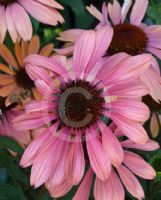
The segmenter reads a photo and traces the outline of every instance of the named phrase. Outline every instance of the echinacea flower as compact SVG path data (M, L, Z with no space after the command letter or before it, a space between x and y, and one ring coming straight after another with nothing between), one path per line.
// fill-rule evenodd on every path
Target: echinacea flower
M150 53L155 56L161 59L161 25L156 25L148 26L142 23L143 18L146 12L148 4L148 0L136 0L131 11L130 9L132 4L132 0L124 0L122 8L117 0L113 0L113 4L109 3L107 6L105 2L102 7L102 14L98 9L92 5L89 7L87 7L88 11L97 18L101 22L97 25L96 29L106 26L110 26L114 29L114 34L110 45L106 52L106 55L109 56L116 54L116 53L125 52L130 55L138 55L144 53ZM158 102L161 100L161 82L160 69L154 57L152 66L147 69L144 74L140 77L143 82L149 87L151 96ZM66 48L55 50L59 53L66 54L73 50L73 46L71 46L83 32L83 30L77 29L71 29L73 30L68 30L61 33L60 34L59 40L66 41L69 43ZM127 15L130 11L130 19L127 18Z
M32 36L32 25L29 16L29 14L35 18L36 20L45 24L52 25L57 25L59 21L60 23L65 22L63 18L56 9L63 9L63 7L58 3L54 0L4 0L0 0L0 44L4 41L7 29L9 33L14 43L15 43L17 39L21 38L25 41L30 40Z
M4 62L0 64L0 69L3 73L4 74L0 74L0 96L4 97L8 97L6 99L6 105L8 105L12 103L17 101L19 102L24 100L33 96L36 98L40 98L40 94L36 89L33 80L29 77L24 67L23 61L25 58L27 56L34 53L37 53L41 55L48 56L50 55L53 49L53 45L49 44L41 49L40 48L40 44L39 37L37 36L33 36L30 42L27 42L21 41L21 43L16 42L14 50L15 57L13 56L11 52L4 44L0 44L0 57L1 55L4 61Z
M120 166L124 158L124 152L118 140L109 129L102 121L102 117L105 116L110 119L116 124L126 137L139 144L146 144L149 140L147 134L141 124L145 122L149 117L149 108L137 98L148 93L146 86L142 82L137 79L138 74L143 72L151 64L151 56L147 55L141 55L132 57L124 53L118 54L105 61L101 59L110 44L113 32L110 27L105 27L97 31L87 31L77 40L74 51L73 60L73 73L71 74L66 67L66 58L58 55L51 58L44 57L39 55L31 55L25 59L25 65L26 69L30 68L29 74L35 77L35 85L44 97L43 101L33 101L26 106L26 113L18 117L14 121L14 127L18 130L25 130L36 129L45 124L50 126L29 145L24 154L21 161L21 166L26 167L32 165L31 176L31 186L38 187L50 179L57 184L62 183L66 189L64 182L64 175L71 185L78 185L83 176L85 168L85 152L87 152L92 168L100 180L104 181L109 178L111 171L111 164L117 167ZM44 73L43 69L51 70L56 76L60 84L56 84L47 73ZM111 96L120 97L111 103L105 100ZM106 144L107 149L104 148L102 143ZM137 100L131 99L134 95ZM104 40L107 36L108 40ZM40 72L42 75L40 79Z
M23 113L15 109L14 104L11 105L7 107L5 105L5 98L0 97L0 136L6 136L10 137L14 139L21 145L24 147L24 146L28 145L31 140L30 136L30 132L28 131L17 131L17 130L13 128L12 123L13 119Z
M158 103L153 100L150 95L147 95L143 97L142 100L149 108L151 112L150 121L150 130L153 137L157 137L161 126L161 102Z
M105 181L101 181L97 176L94 180L94 171L90 166L80 184L77 191L72 199L75 200L79 200L83 199L88 200L91 191L92 185L93 180L94 182L94 189L93 193L96 200L108 199L109 200L125 200L125 192L123 186L124 185L126 189L130 194L138 199L144 198L144 192L142 187L136 177L137 176L141 177L141 178L150 180L154 179L156 175L155 171L142 157L135 153L131 152L130 148L143 151L153 151L159 148L159 146L157 142L150 140L145 144L141 145L134 142L128 139L122 140L121 137L123 135L114 124L111 124L106 134L107 140L103 145L108 154L111 150L111 156L113 152L113 159L116 155L114 150L112 153L113 149L111 145L112 139L114 143L113 136L115 136L118 140L121 145L124 152L124 159L121 165L115 167L114 162L109 178ZM72 186L64 174L62 181L55 181L52 176L45 184L50 193L52 197L57 198L63 196L70 190ZM87 164L89 160L87 156ZM74 140L72 145L74 146ZM25 162L25 156L23 161ZM112 132L111 137L109 136Z

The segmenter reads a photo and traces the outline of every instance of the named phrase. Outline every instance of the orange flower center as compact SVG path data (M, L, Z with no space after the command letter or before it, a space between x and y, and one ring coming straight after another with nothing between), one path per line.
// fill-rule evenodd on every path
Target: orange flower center
M148 38L146 34L142 29L137 26L130 24L121 24L113 26L114 32L113 38L107 53L108 55L112 55L120 52L124 52L131 55L137 55L145 52L147 46L148 40Z
M30 78L26 72L25 69L22 69L18 71L16 75L16 81L17 85L27 90L27 89L30 90L35 87L34 84L34 83Z
M58 105L58 113L59 117L62 122L62 124L75 129L84 129L91 126L96 123L96 122L99 118L101 114L103 99L100 95L100 91L95 88L97 87L90 85L90 83L85 81L79 80L75 81L73 81L65 85L61 86L61 92L59 96Z

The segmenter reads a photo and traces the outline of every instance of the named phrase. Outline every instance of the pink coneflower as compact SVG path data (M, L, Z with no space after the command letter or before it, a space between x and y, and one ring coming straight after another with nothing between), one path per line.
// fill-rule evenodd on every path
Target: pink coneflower
M30 40L32 36L32 25L29 16L29 14L35 18L36 20L45 24L52 25L57 25L59 21L60 23L64 22L63 18L62 17L56 9L63 9L63 7L58 3L54 0L0 0L0 15L1 21L0 26L1 24L0 33L0 44L4 41L7 29L14 43L18 38L22 38L25 41Z
M14 108L15 105L13 104L8 107L5 106L5 98L0 97L0 135L5 136L11 137L21 144L23 146L24 146L28 145L31 140L29 131L18 131L13 128L12 123L13 119L20 115L21 114L23 114Z
M26 65L26 69L28 69L28 73L35 77L35 84L38 90L42 93L44 97L43 101L34 101L26 106L26 114L18 117L13 121L17 130L24 130L35 129L45 124L50 127L36 138L26 150L20 164L24 167L32 165L31 176L31 185L38 187L48 180L52 179L55 184L61 183L64 188L61 192L65 190L68 185L64 185L66 179L72 185L77 185L81 180L83 176L85 168L85 151L89 158L90 164L99 179L103 181L107 180L111 173L111 164L117 167L120 166L124 158L124 152L118 140L109 129L102 121L102 118L106 117L114 122L124 134L128 138L137 143L142 144L147 143L149 139L142 125L149 117L149 111L147 106L138 100L131 100L130 98L135 96L137 98L148 93L146 86L136 78L141 73L151 64L151 55L141 55L132 57L124 53L118 54L113 56L109 59L103 60L101 58L105 53L111 42L113 30L109 27L105 27L97 31L86 31L77 41L74 49L73 60L73 71L72 76L66 67L66 57L60 56L55 56L51 59L37 55L31 55L25 59ZM49 75L42 73L41 79L39 72L35 71L35 66L50 70L56 75L60 84L56 84L51 79ZM116 96L119 97L110 103L110 96ZM108 37L108 41L103 39Z
M109 3L107 6L105 2L102 7L102 13L93 6L87 7L88 11L97 18L100 22L96 28L97 29L106 26L110 26L113 28L114 32L113 38L111 43L106 53L107 56L110 56L120 52L125 52L131 55L138 55L144 53L150 53L157 57L161 59L161 25L156 25L148 26L142 23L142 20L146 12L148 4L148 0L136 0L134 4L130 15L130 19L126 18L132 4L132 0L128 0L124 1L122 8L117 0L113 0L113 4ZM161 84L160 69L154 57L154 62L152 66L140 77L145 84L149 87L151 96L158 102L161 100ZM72 29L72 30L61 32L59 39L63 41L68 41L70 45L66 48L58 50L56 51L63 54L70 53L73 49L71 43L72 45L84 30L76 29L77 30Z
M158 103L154 101L151 97L152 96L147 95L142 98L142 99L144 103L148 106L151 112L150 121L150 130L153 137L157 137L158 135L161 124L161 102Z
M29 99L33 98L33 97L37 99L41 96L40 94L35 87L33 80L29 77L24 67L24 65L23 60L29 55L35 53L45 56L49 56L51 53L53 49L53 44L49 44L45 46L42 48L40 48L40 41L39 37L37 35L33 36L30 42L25 42L22 40L19 44L17 41L14 47L14 55L4 44L0 44L0 55L3 59L3 62L0 63L0 69L3 73L4 74L0 74L0 96L5 97L6 97L6 105L8 105L12 103L12 102L16 102L25 104L28 100Z

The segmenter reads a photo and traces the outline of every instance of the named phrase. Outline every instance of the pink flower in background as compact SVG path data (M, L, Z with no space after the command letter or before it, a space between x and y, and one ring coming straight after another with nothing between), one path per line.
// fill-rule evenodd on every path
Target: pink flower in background
M28 145L31 140L30 136L30 132L28 131L18 131L13 128L12 123L13 119L19 116L19 115L23 113L13 108L14 104L12 106L6 107L5 104L5 98L0 97L0 135L2 136L6 136L10 137L14 139L20 144L23 146L23 147Z
M86 155L88 156L92 169L100 180L105 181L109 178L112 169L112 165L119 167L124 159L124 151L118 139L102 120L103 115L107 119L111 120L116 124L126 137L139 144L146 144L149 140L146 132L141 124L145 122L149 117L149 111L147 106L138 100L131 100L130 98L135 96L137 98L148 93L146 86L136 78L141 73L151 64L151 55L130 56L124 53L115 55L108 59L101 59L111 42L113 32L110 27L105 27L97 31L86 31L77 41L74 49L73 62L72 61L73 70L72 74L66 69L66 57L62 56L55 56L48 58L38 55L30 55L25 60L25 66L29 76L34 77L36 87L40 91L44 98L42 101L34 101L26 106L26 114L17 117L14 121L14 127L18 130L23 130L36 129L45 124L50 126L29 145L24 154L21 161L21 166L26 167L32 165L30 184L37 187L48 181L60 186L52 188L60 190L60 196L66 193L66 190L70 189L73 185L78 185L84 175ZM51 70L57 77L57 83L51 79L51 77L43 69ZM110 102L110 98L115 96L120 97L114 101ZM108 37L108 41L103 39Z
M63 7L58 3L54 0L4 0L0 0L0 44L4 41L7 29L14 43L19 38L21 38L25 41L30 40L32 36L32 25L28 13L36 19L36 20L45 24L52 25L57 25L59 21L61 23L65 21L56 9L63 9Z
M102 7L102 14L98 9L92 5L89 7L87 7L88 11L100 21L100 22L95 29L101 28L105 26L110 26L113 28L114 32L113 38L111 43L106 53L107 57L121 52L125 52L130 55L138 55L144 53L150 53L157 57L161 59L161 25L154 25L148 26L142 23L143 18L146 12L148 4L148 0L136 0L132 8L130 15L130 19L127 18L127 14L128 14L132 5L132 0L125 0L122 7L117 0L113 0L113 4L109 3L108 4L104 3ZM161 81L160 70L156 60L153 57L153 62L151 67L147 70L140 77L143 82L148 86L150 90L150 94L154 99L155 101L159 102L161 99ZM60 37L57 39L68 42L66 48L60 49L56 49L57 52L63 54L67 54L72 52L73 48L72 44L76 41L78 37L82 34L83 30L77 29L72 29L60 33Z

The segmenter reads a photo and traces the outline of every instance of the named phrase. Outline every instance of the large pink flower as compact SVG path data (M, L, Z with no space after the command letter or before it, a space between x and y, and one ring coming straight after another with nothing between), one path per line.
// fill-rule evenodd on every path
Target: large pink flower
M57 25L59 21L60 22L62 23L64 21L62 17L56 9L63 9L63 7L58 3L54 0L0 0L0 44L4 41L7 30L8 30L11 37L14 43L19 37L21 38L25 41L30 40L32 36L32 26L28 13L40 22L51 25Z
M130 151L131 147L133 149L144 151L153 151L159 148L159 145L155 142L149 139L148 143L143 145L137 144L130 140L124 140L117 145L118 146L113 146L115 142L114 137L116 137L118 141L120 140L122 135L117 133L120 133L114 124L111 124L111 129L105 130L108 131L101 136L106 137L103 143L103 146L107 153L111 155L111 160L116 161L118 156L115 149L121 147L123 149L124 155L123 161L121 165L117 166L116 167L115 162L111 163L113 164L110 175L107 180L103 181L96 175L96 178L94 179L94 170L90 166L82 181L73 199L74 200L82 200L80 199L88 200L92 185L92 180L94 180L94 195L95 199L98 200L106 199L111 200L125 200L125 194L123 186L124 185L126 189L130 194L138 199L144 198L144 193L143 189L141 185L135 176L138 176L144 179L149 179L149 180L153 179L156 175L154 170L142 157L137 154ZM50 193L52 197L56 198L64 195L70 190L72 186L67 177L63 174L63 178L58 176L58 173L57 176L50 177L45 184ZM92 147L98 152L97 145ZM73 158L76 160L78 154ZM72 146L72 151L75 150ZM76 146L74 143L71 145ZM87 164L89 159L87 158ZM70 156L67 158L71 158ZM25 160L25 156L23 159Z
M37 88L44 97L43 101L34 101L26 106L26 114L18 117L14 120L15 127L20 130L36 129L42 125L46 124L50 127L36 138L26 150L21 161L21 166L26 167L32 165L31 178L31 183L34 187L38 187L45 182L50 179L56 184L62 183L61 186L65 188L61 192L67 187L64 182L64 177L72 185L77 185L81 180L83 176L85 168L85 156L89 157L90 164L99 179L103 181L107 180L111 173L111 164L119 168L124 159L124 152L118 139L103 121L108 119L114 122L127 138L130 138L134 143L145 144L149 141L147 134L141 124L145 122L149 117L149 112L148 107L137 99L143 95L148 93L146 86L136 77L151 65L151 55L130 56L124 53L118 54L106 59L101 59L111 42L113 32L111 27L105 27L96 31L86 31L77 41L74 49L73 62L73 71L68 71L66 67L66 57L60 56L55 56L51 58L47 58L39 55L31 55L25 59L27 72L33 79ZM44 68L53 72L57 78L57 81L51 79L47 72L45 73ZM132 99L135 95L136 100Z
M148 26L142 23L143 18L146 12L148 4L148 0L136 0L132 8L130 15L130 19L128 19L127 15L130 10L132 4L132 0L126 0L121 8L119 1L115 0L112 3L114 4L108 3L108 6L105 2L102 7L102 13L93 6L87 7L88 11L97 18L101 22L97 25L96 29L106 26L110 26L113 28L114 32L113 38L109 48L106 53L107 56L110 56L120 52L125 52L131 55L138 55L144 53L150 53L157 57L161 60L161 25L156 25ZM153 59L153 63L151 67L140 77L143 82L149 87L151 96L158 102L161 100L161 82L160 69L154 57ZM63 41L67 41L71 44L67 47L56 51L60 53L65 54L71 52L74 48L70 45L75 42L78 37L82 34L83 30L77 29L71 29L73 30L68 30L61 33L59 39Z

